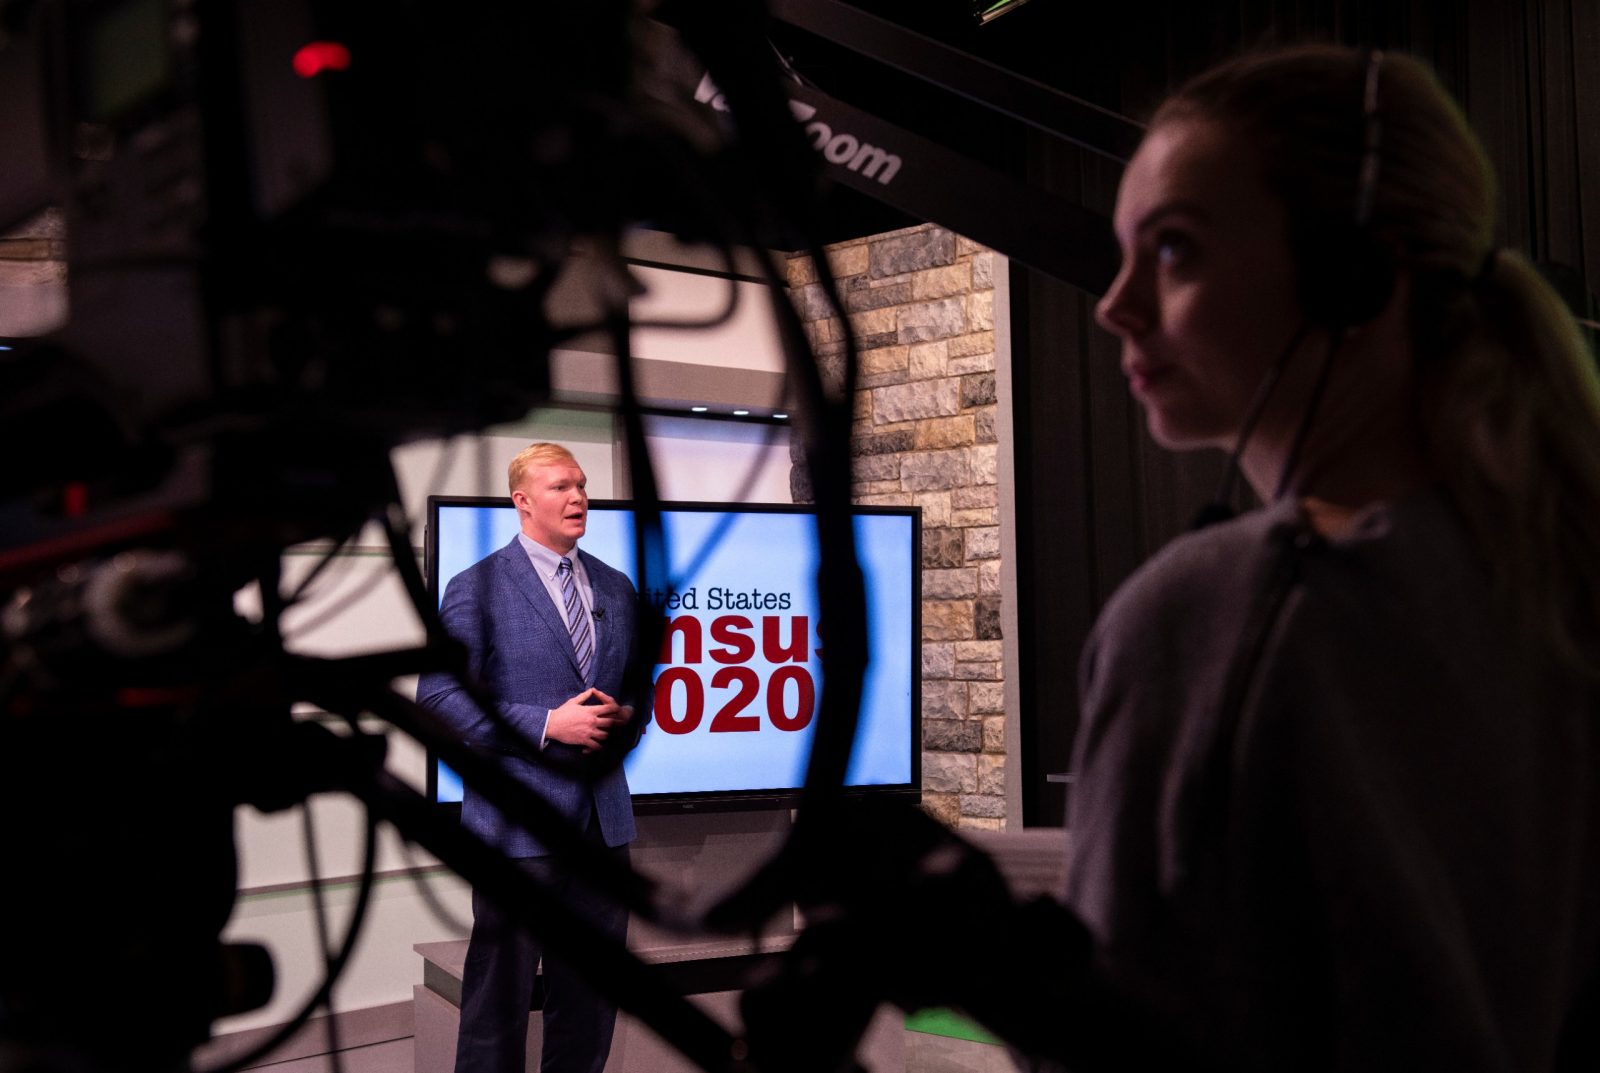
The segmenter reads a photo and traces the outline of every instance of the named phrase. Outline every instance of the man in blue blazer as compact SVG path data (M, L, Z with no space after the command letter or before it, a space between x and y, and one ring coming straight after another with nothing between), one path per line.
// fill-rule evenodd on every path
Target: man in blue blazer
M510 463L509 482L522 530L510 544L454 577L447 586L441 612L446 629L468 649L471 671L500 698L499 723L483 714L450 675L429 673L419 681L418 699L450 722L466 742L494 754L507 774L542 795L587 836L625 859L635 834L630 792L620 764L592 777L574 762L616 734L631 733L632 707L621 701L636 608L634 587L626 576L575 547L587 528L586 478L573 455L560 445L536 442ZM456 1073L523 1073L529 1009L542 946L488 899L473 892L474 924L465 967ZM560 962L545 958L542 1073L599 1073L608 1058L616 1010ZM509 820L467 785L461 815L466 828L515 859L620 940L626 933L626 910L577 888L539 839ZM530 759L540 751L564 765L554 766Z

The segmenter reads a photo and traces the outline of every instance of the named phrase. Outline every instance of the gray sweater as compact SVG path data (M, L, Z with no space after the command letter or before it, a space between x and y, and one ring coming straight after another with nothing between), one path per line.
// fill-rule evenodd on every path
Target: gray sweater
M1083 655L1083 712L1069 806L1068 902L1092 932L1101 970L1171 1034L1232 1068L1464 1070L1600 1069L1594 1050L1558 1056L1566 1026L1600 1024L1593 990L1600 922L1600 712L1593 688L1533 664L1489 599L1487 577L1452 509L1433 492L1368 511L1347 536L1328 542L1309 535L1291 502L1174 541L1124 585L1106 608Z

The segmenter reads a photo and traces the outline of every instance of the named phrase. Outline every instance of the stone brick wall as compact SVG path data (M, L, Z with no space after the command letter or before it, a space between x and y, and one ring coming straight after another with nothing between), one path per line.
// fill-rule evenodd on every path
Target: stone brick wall
M65 228L61 213L53 208L8 232L0 233L0 334L30 336L43 334L60 326L67 316Z
M996 829L1005 826L1005 741L1000 615L1000 536L998 507L993 273L996 259L991 251L939 227L925 225L829 247L828 255L859 342L862 374L855 401L852 498L859 504L919 505L922 509L922 683L924 808L953 827ZM843 347L840 323L830 313L809 260L795 257L788 266L792 295L826 373L837 374ZM796 502L811 501L809 477L797 459L791 482Z

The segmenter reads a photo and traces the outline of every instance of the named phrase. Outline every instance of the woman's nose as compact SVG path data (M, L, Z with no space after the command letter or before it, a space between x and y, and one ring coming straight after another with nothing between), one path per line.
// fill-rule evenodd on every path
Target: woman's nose
M1095 308L1095 318L1098 324L1107 331L1122 337L1137 337L1149 328L1152 320L1149 310L1149 304L1141 293L1140 283L1131 266L1125 264L1106 293Z

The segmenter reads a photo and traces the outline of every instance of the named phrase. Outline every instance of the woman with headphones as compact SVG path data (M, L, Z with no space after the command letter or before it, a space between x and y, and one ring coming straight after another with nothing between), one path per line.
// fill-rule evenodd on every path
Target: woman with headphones
M1101 974L1177 1050L1231 1069L1600 1069L1600 384L1571 315L1520 254L1493 245L1493 172L1459 110L1424 64L1406 56L1311 46L1245 56L1200 76L1162 105L1122 181L1114 221L1124 261L1097 319L1122 340L1122 367L1154 438L1169 449L1224 448L1266 506L1179 538L1137 572L1107 605L1083 657L1083 712L1069 812L1068 904L1087 926Z

